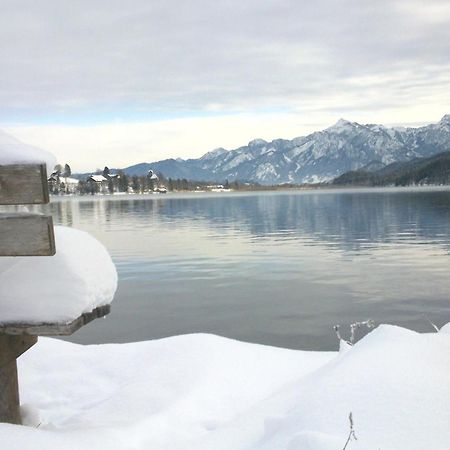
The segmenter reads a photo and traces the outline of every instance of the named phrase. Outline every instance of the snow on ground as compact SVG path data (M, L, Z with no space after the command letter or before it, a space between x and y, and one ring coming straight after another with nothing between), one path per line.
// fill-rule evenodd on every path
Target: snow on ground
M450 417L450 333L421 334L394 326L381 326L353 346L336 353L295 351L239 342L211 335L187 335L140 343L82 346L44 338L18 360L25 419L31 426L0 425L0 447L10 450L109 450L140 449L145 450L342 450L349 432L348 414L352 411L357 441L351 441L346 449L373 450L448 450L450 443L449 421Z
M111 302L117 287L117 271L107 251L102 244L85 232L65 227L55 227L56 255L51 257L4 257L0 259L0 323L25 321L29 323L48 322L68 322L93 309Z
M47 166L47 172L51 173L56 164L56 158L49 152L24 143L12 136L0 130L0 165L27 163L45 163Z

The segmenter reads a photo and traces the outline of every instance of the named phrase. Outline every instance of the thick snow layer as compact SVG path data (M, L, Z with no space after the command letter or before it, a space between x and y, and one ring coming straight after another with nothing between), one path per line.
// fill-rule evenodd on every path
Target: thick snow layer
M448 450L450 443L448 424L450 413L450 335L445 333L420 334L394 326L381 326L352 347L343 345L339 353L296 351L244 343L210 335L189 335L138 343L91 346L82 346L50 339L42 339L19 359L19 368L24 419L29 426L0 425L0 443L7 450L104 450L134 449L172 450L342 450L349 433L348 413L352 412L357 440L349 443L347 450Z
M68 322L97 307L111 302L117 286L117 275L115 267L107 251L102 244L85 232L65 227L55 227L56 255L51 257L5 257L0 259L0 323L11 322L27 322L31 323L48 322Z
M12 136L0 130L0 165L27 163L45 163L47 166L47 172L51 173L56 164L56 158L49 152L24 143Z

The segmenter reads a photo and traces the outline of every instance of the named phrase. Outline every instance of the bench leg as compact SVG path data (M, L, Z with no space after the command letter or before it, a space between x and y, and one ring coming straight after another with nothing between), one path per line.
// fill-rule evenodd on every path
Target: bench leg
M17 357L30 348L37 340L37 336L12 336L0 334L0 422L16 424L21 424L20 407L18 382L17 367Z
M0 367L0 422L5 422L15 424L21 424L20 408L18 384L17 369L17 363L15 359L2 367Z

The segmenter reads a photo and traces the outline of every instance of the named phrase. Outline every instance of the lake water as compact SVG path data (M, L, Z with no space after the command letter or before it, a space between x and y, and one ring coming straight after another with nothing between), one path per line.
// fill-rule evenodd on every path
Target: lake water
M83 343L127 342L195 332L208 332L252 342L302 349L335 349L337 344L333 324L347 325L352 322L367 319L406 326L420 331L433 330L426 317L440 325L450 321L450 190L442 189L400 189L197 194L174 194L145 196L88 197L53 200L51 207L56 223L92 232L109 250L119 271L119 287L111 313L107 318L95 321L77 332L70 340Z

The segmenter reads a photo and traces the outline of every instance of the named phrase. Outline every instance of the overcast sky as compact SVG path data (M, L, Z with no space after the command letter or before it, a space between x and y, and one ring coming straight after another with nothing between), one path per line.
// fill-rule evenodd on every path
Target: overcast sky
M69 162L75 170L89 170L104 166L119 167L171 157L196 157L218 146L231 148L243 145L253 138L292 138L331 125L341 117L358 122L415 125L437 121L450 110L450 0L238 0L72 0L0 0L0 127L27 142L53 151L62 163Z

